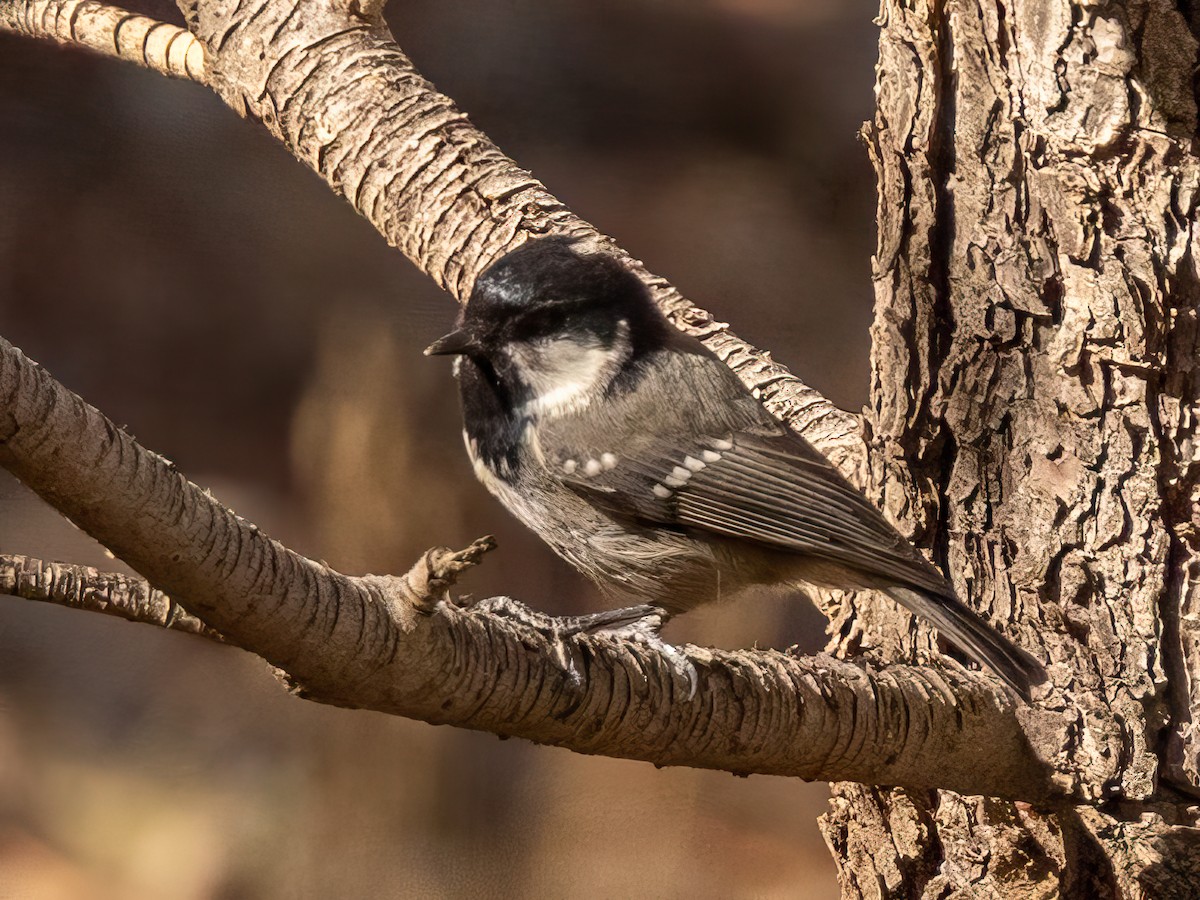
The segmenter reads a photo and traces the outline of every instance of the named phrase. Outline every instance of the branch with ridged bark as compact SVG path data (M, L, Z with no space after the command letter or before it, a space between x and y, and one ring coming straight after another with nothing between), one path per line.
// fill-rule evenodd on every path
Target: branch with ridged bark
M205 49L190 32L180 27L89 0L30 0L30 2L0 2L0 28L34 37L45 38L64 44L78 46L139 65L166 75L204 83Z
M988 676L955 667L892 667L878 671L823 656L798 659L775 651L720 652L688 647L681 650L697 673L694 684L681 683L674 660L655 645L603 635L561 635L552 619L500 601L460 609L448 599L448 585L488 547L482 543L460 554L430 550L406 577L344 575L282 547L183 477L170 462L144 448L0 338L0 463L170 596L179 598L205 635L217 633L282 670L300 694L311 699L521 737L582 752L733 771L934 788L1044 802L1063 796L1086 797L1089 789L1052 765L1065 736L1055 715L1020 705ZM138 621L170 625L172 603L144 585L78 568L63 570L23 561L19 572L0 564L0 587L32 598L115 612ZM106 593L115 585L137 602L121 602Z
M171 598L139 577L101 571L92 567L42 560L20 555L0 554L0 594L114 616L132 622L148 624L225 642L223 636L189 613Z
M448 600L434 550L406 578L344 576L282 547L233 515L5 344L0 355L0 462L209 627L285 671L304 695L327 702L520 736L585 752L650 760L656 763L951 790L1036 801L1099 798L1103 779L1083 779L1059 764L1070 738L1070 717L1018 706L991 678L955 668L892 667L878 672L825 657L801 659L770 652L683 651L699 674L695 685L681 686L670 658L650 645L603 636L560 636L551 620L532 614L512 617L508 603L461 609ZM677 325L701 336L761 397L769 409L828 454L853 480L863 484L865 450L856 416L842 411L687 301L570 211L502 153L418 73L392 40L373 3L205 2L184 9L204 52L204 81L238 112L256 118L460 303L485 266L532 235L570 234L625 259ZM27 10L56 6L46 0L0 0L0 28L28 19Z

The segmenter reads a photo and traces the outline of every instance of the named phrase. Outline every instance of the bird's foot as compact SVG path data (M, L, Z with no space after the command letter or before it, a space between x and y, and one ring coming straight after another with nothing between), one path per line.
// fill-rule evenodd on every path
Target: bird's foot
M550 640L554 649L555 661L575 686L582 685L584 665L578 642L571 639L583 635L636 642L658 653L668 663L673 680L684 689L689 700L694 697L698 686L698 672L686 654L662 639L659 632L670 616L663 608L645 604L579 616L554 616L534 610L519 601L506 597L494 597L474 605L472 609L515 620L540 633Z
M662 639L660 631L669 617L665 610L650 606L650 612L635 620L614 628L605 628L593 633L633 641L656 653L666 661L674 684L684 692L687 700L695 698L699 682L698 671L688 655L678 648ZM641 607L635 607L623 611L628 613Z
M555 621L565 636L577 634L604 634L609 636L632 638L639 634L657 633L666 622L668 614L660 608L644 604L578 616L562 617L555 617Z
M668 617L664 610L650 605L640 605L577 616L555 616L535 610L515 599L501 596L487 599L474 604L470 608L474 611L483 612L516 621L549 637L560 639L580 634L609 634L617 636L632 636L633 631L644 632L650 630L656 633ZM625 634L625 629L631 629L629 635Z

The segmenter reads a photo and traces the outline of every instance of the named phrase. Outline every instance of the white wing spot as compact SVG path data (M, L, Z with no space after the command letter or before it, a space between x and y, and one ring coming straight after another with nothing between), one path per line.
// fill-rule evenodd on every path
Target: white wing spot
M613 453L608 452L601 454L600 461L604 469L610 470L616 467L618 460L616 456Z
M722 454L714 451L705 449L701 454L703 460L707 463L716 463L722 459Z
M707 464L705 462L690 456L685 456L684 461L684 466L693 472L697 472L705 468Z
M655 496L661 499L666 499L670 498L672 494L671 490L662 484L655 484L652 491Z
M733 444L732 440L726 439L714 439L709 442L712 448L718 451L727 451L733 448Z
M585 465L584 469L587 476L594 476L600 473L602 469L602 465L600 461L595 459L589 459Z
M562 468L565 474L570 475L574 474L577 468L577 462L573 459L568 459L563 463Z

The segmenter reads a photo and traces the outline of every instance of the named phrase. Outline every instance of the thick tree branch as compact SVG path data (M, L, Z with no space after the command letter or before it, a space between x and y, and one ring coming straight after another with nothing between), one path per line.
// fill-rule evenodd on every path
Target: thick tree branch
M203 83L205 79L205 50L192 34L183 28L90 0L25 0L16 3L5 0L0 5L0 28L71 45L82 46L105 55L119 58L167 75Z
M61 506L133 540L141 516L182 526L144 569L169 580L199 552L194 581L219 618L269 638L262 616L299 643L293 657L302 687L321 699L524 736L581 750L673 763L980 792L1010 797L1145 798L1159 794L1164 657L1173 682L1187 679L1176 643L1187 647L1188 560L1195 556L1194 502L1195 322L1195 39L1173 5L885 3L877 122L870 138L882 186L876 342L875 483L889 483L889 510L943 536L942 547L974 601L1045 634L1063 717L1011 707L976 675L898 668L875 674L835 661L686 650L701 674L695 699L679 695L667 660L642 645L596 638L559 642L551 622L531 613L504 620L499 603L462 611L419 577L347 579L288 553L202 498L110 427L102 451L140 475L115 482L121 492L148 478L152 489L114 507L109 485L65 488ZM381 24L377 0L180 0L207 53L207 79L234 109L257 117L459 301L488 262L529 235L570 232L614 248L502 155L414 71ZM1015 891L1062 873L1065 892L1193 895L1195 832L1140 804L1017 820L1005 805L903 797L856 789L838 799L830 843L863 861L843 885L864 892ZM862 482L857 424L643 271L660 301L680 325L700 332L780 414ZM62 486L34 445L14 425L12 463L53 496ZM1175 754L1195 750L1186 685L1173 687ZM1185 756L1167 767L1194 788L1195 760ZM286 658L289 647L266 647L268 659Z
M481 608L461 609L448 602L444 588L469 557L431 552L406 578L345 576L285 549L233 514L58 383L8 343L0 340L0 462L216 631L287 672L302 695L326 702L523 737L584 752L743 772L941 788L1034 801L1087 796L1089 789L1049 763L1066 738L1055 715L1017 705L991 678L950 665L946 669L897 667L877 672L826 657L796 659L776 652L683 651L698 672L694 697L675 673L671 658L646 644L603 636L559 638L551 620L532 613L517 619Z
M287 671L315 699L507 733L593 752L678 764L959 790L1030 799L1099 797L1102 782L1055 769L1069 738L1058 716L1014 707L986 676L897 668L875 677L849 664L765 654L688 651L701 676L695 699L680 697L670 659L641 645L601 638L572 638L566 651L546 632L481 611L453 608L438 592L418 596L402 578L348 578L289 552L229 513L8 348L0 375L0 402L11 397L12 421L0 417L0 457L25 482L218 631ZM453 104L419 76L369 10L305 1L280 5L204 2L189 17L206 49L206 80L237 110L257 117L436 281L462 302L478 273L499 255L534 234L572 234L620 256L622 251L567 209L469 124ZM673 288L630 261L677 324L702 336L777 413L862 484L864 453L858 422L687 302ZM580 660L581 682L566 672L562 659Z

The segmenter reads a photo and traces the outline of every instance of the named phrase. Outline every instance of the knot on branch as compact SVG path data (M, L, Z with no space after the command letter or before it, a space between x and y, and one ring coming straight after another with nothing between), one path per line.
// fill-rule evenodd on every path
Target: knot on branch
M485 554L495 549L497 545L494 536L488 535L476 540L466 548L457 551L447 547L438 547L427 550L412 568L403 576L363 576L359 581L377 594L389 611L389 616L403 631L409 631L415 624L414 614L430 615L440 602L448 600L448 592L465 571L479 564Z
M465 549L457 551L444 547L430 549L406 576L411 586L417 590L423 590L428 596L437 595L439 600L464 572L480 563L484 555L496 549L497 543L493 535L486 535L476 540ZM418 580L414 581L414 574Z

